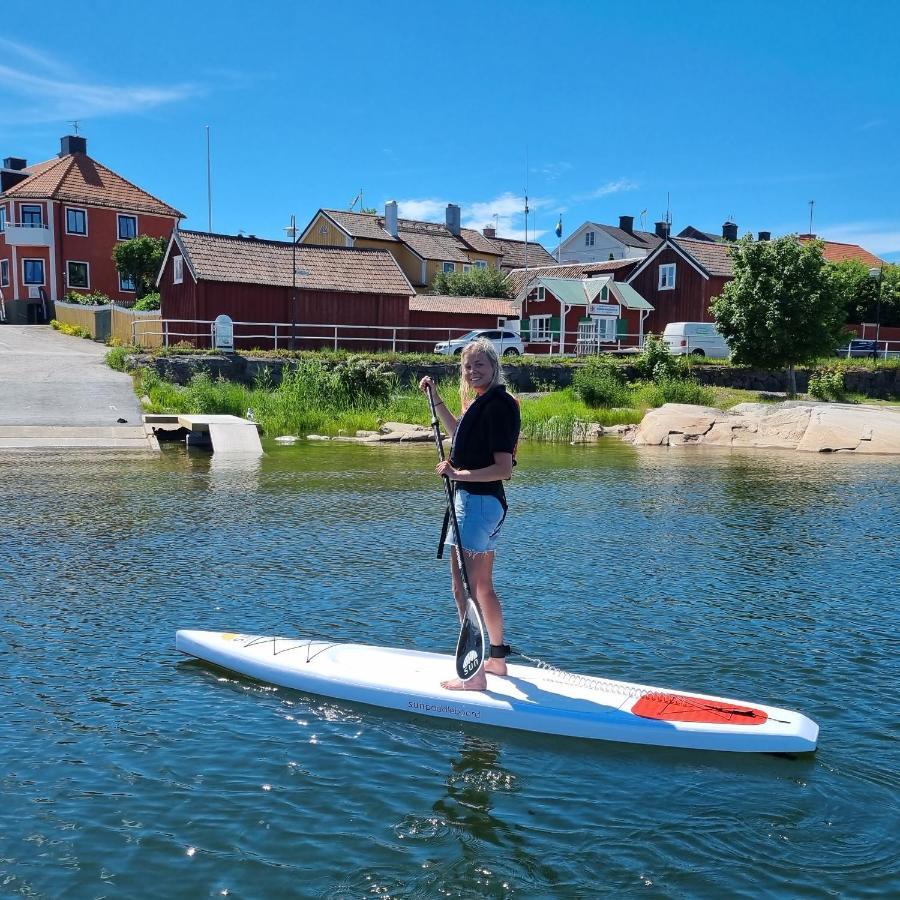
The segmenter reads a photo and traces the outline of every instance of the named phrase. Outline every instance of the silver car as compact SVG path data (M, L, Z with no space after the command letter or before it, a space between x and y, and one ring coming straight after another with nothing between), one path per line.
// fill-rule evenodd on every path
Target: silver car
M456 339L437 343L434 348L434 353L444 355L459 355L467 344L482 338L490 341L499 355L508 357L523 355L524 347L520 336L516 332L506 329L475 329Z

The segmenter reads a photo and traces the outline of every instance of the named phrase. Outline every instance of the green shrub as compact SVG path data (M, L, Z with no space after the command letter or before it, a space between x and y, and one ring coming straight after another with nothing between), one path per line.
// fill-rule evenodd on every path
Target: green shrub
M137 301L132 308L137 311L154 311L160 309L160 294L156 292L146 294Z
M636 359L634 364L639 378L654 381L667 378L674 378L687 372L689 365L689 361L682 362L686 357L674 357L670 352L668 346L661 338L654 335L648 335L645 340L642 352Z
M50 322L51 327L64 334L71 336L80 337L86 339L92 339L91 333L86 329L80 326L68 324L55 319Z
M843 372L836 368L817 369L809 378L808 393L820 400L843 401L846 397Z
M122 346L114 346L106 353L105 360L107 365L116 371L127 372L130 367L127 359L129 350Z
M712 406L715 401L715 393L713 389L702 386L693 379L662 377L654 381L636 383L633 387L633 405L648 408L653 408L661 406L666 403L676 403L708 406Z
M573 394L590 407L625 407L629 405L630 395L625 383L621 368L610 358L603 355L590 358L573 376Z
M92 291L88 293L83 293L73 290L69 290L65 296L65 302L82 305L92 306L109 305L112 301L108 296L98 291Z

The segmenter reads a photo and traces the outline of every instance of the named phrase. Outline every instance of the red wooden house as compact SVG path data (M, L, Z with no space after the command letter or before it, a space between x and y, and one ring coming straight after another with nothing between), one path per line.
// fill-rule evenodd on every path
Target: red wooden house
M118 301L135 300L135 285L120 277L111 256L116 242L144 234L167 238L183 214L88 156L84 136L63 136L58 158L30 166L21 158L7 157L0 172L0 288L7 310L18 310L20 321L44 321L51 313L50 305L71 290L85 293L98 291Z
M336 345L349 349L391 349L407 338L410 317L409 298L415 292L392 255L384 250L315 246L199 232L177 230L172 234L157 281L161 296L161 319L181 321L167 323L171 340L178 336L203 346L209 340L210 322L225 314L235 322L234 335L237 348L270 347L276 344L274 328L242 326L238 323L279 323L277 347L290 346L292 335L297 349Z

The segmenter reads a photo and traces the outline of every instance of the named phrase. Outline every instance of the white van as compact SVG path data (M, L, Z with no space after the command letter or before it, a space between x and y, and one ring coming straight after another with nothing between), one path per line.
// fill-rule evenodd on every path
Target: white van
M662 340L668 347L671 355L680 355L691 354L703 357L727 359L730 355L730 350L726 342L713 323L684 322L667 323L662 336Z

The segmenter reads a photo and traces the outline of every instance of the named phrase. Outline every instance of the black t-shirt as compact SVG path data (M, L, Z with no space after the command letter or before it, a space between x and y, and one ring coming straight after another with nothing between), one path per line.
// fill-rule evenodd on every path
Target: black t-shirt
M456 468L472 470L485 468L495 463L494 453L499 452L515 454L520 432L520 412L518 402L506 392L505 386L499 385L480 396L471 404L459 421L454 439L450 457L452 465ZM506 510L506 501L502 481L487 482L455 482L455 486L472 494L496 496Z

